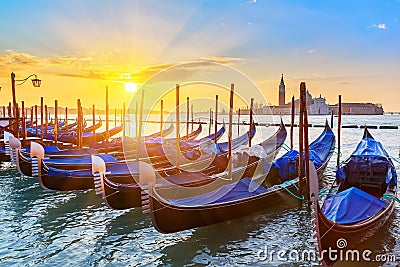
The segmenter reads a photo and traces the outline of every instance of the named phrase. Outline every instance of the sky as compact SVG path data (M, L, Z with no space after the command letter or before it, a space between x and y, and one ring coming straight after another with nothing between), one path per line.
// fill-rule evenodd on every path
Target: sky
M42 80L41 88L33 88L29 81L17 87L17 101L24 100L26 105L39 104L41 95L50 106L56 98L61 106L76 107L76 100L80 97L84 106L104 107L105 86L110 90L110 107L121 107L123 102L128 103L135 93L125 90L132 84L140 86L147 83L161 71L172 68L178 69L170 79L190 81L197 68L182 68L181 65L201 67L201 71L211 73L217 64L221 64L252 81L263 94L265 103L277 104L280 78L284 72L286 87L286 102L294 95L298 98L300 81L305 81L312 96L322 95L331 104L337 103L338 94L342 95L343 102L366 102L381 103L386 111L400 111L398 103L400 99L398 74L400 70L400 0L219 0L198 1L162 0L78 0L1 0L0 8L0 105L7 104L11 99L11 72L16 73L16 79L22 79L34 73ZM183 100L186 96L195 97L192 92L200 92L212 99L216 93L214 89L200 84L180 95ZM227 88L236 78L226 75L220 82ZM242 92L248 90L238 82L237 86ZM173 96L166 103L172 105Z

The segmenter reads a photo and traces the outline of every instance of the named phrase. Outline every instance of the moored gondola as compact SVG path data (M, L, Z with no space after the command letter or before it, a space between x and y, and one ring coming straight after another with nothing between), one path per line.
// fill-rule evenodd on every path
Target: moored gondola
M94 188L93 181L93 176L89 170L92 164L91 157L80 157L64 159L60 158L50 159L44 158L44 151L42 154L43 147L36 143L32 142L30 151L31 155L30 159L24 156L20 151L20 143L13 148L17 159L17 169L23 174L29 176L38 176L40 183L44 188L62 191L75 190L81 190ZM98 156L108 163L107 165L112 171L118 182L130 183L134 182L132 175L134 172L136 162L119 161L108 154L102 154ZM238 146L248 142L248 138L238 137L236 144ZM160 162L155 165L163 168L166 165L171 167L171 162ZM184 151L187 155L194 154L190 150ZM41 156L40 161L34 156ZM199 148L190 148L194 150ZM202 140L206 143L206 139ZM208 142L212 142L210 139Z
M123 144L126 143L130 144L128 143L136 144L137 140L137 138L135 137L123 136L119 137L116 137L109 141L108 147L108 151L122 151L123 149ZM164 129L163 130L163 131L158 132L142 137L144 142L148 140L150 141L154 139L159 138L162 136L166 136L173 132L174 127L172 123L171 123L168 128ZM106 145L106 141L101 141L103 142L91 142L89 146L94 149L95 149L100 152L104 152L105 150Z
M311 172L310 179L310 191L313 213L313 224L323 265L328 266L333 264L338 260L347 261L352 259L345 258L349 251L356 249L357 245L369 238L380 228L385 224L394 209L397 191L397 175L392 161L380 142L376 141L365 127L363 138L352 154L337 171L336 179L322 205L318 201L318 187L315 172ZM336 251L336 253L328 253L328 251Z
M40 173L37 173L38 178L42 187L48 189L62 191L77 190L94 189L94 183L92 173L90 169L72 170L63 165L64 169L49 167L48 160L32 160L32 170L40 169ZM116 182L126 184L135 183L133 176L138 174L138 161L116 161L114 158L107 154L97 155L104 161L108 162L107 167L113 175L110 177L112 182ZM37 155L42 155L41 151L37 152L33 151L31 155L32 159ZM87 165L91 166L92 162L92 157L84 160L88 160ZM168 172L160 170L160 171L165 174ZM165 165L159 164L160 168ZM238 145L242 145L244 143L238 143ZM75 160L83 160L79 158ZM167 166L171 166L170 162ZM32 176L36 173L32 172ZM36 147L38 144L34 144ZM170 168L168 168L169 172Z
M162 186L158 186L154 178L156 176L150 174L144 177L141 184L144 189L142 196L142 202L143 212L150 214L154 226L159 232L166 233L170 233L217 223L227 221L254 213L288 200L296 189L296 185L298 178L291 179L289 172L287 180L279 174L280 169L289 170L290 162L284 166L272 166L269 172L265 165L260 166L261 172L257 173L252 176L231 181L224 184L222 179L217 180L222 184L204 193L205 190L191 190L188 195L184 196L186 190L179 188L166 189ZM330 128L327 124L325 129L321 135L310 145L310 154L315 155L311 158L318 164L318 171L321 176L332 154L335 143L335 136ZM230 179L226 176L221 178ZM283 156L287 156L290 151Z
M220 144L214 156L210 155L206 155L187 166L180 166L180 168L172 167L161 169L156 169L157 173L162 177L157 180L157 184L167 187L176 186L193 187L197 187L211 183L221 177L217 174L225 171L228 163L227 157L228 147L227 149L228 142ZM129 183L114 182L108 178L113 175L112 170L111 173L105 176L97 176L98 184L97 193L101 194L104 200L108 206L114 209L127 209L141 206L141 187L137 182ZM286 138L287 134L285 126L282 123L276 133L263 142L253 147L253 152L257 148L262 150L264 154L264 160L267 162L273 160L279 151ZM241 152L237 152L237 156L241 155L242 159L239 168L235 168L234 175L240 176L254 173L258 163L254 156L249 161L247 156L245 161ZM238 139L232 141L235 150L240 144Z

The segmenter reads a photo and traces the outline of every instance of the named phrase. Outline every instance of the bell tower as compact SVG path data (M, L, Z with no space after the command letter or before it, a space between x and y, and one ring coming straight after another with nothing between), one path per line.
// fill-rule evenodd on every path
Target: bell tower
M279 87L279 106L285 105L285 86L284 81L283 74L282 72L281 81Z

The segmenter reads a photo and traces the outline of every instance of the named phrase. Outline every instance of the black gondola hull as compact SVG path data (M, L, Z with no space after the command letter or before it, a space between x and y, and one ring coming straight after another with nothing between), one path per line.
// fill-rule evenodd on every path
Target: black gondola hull
M231 203L224 203L217 205L213 205L194 207L186 207L170 205L168 202L158 201L159 197L153 197L154 192L150 190L149 201L151 209L150 213L154 227L161 233L172 233L194 228L228 221L250 215L280 204L287 202L298 202L288 191L297 194L297 190L295 186L291 184L283 188L275 188L268 192L240 201L235 201ZM319 177L322 177L330 158L330 155L327 160L317 171ZM305 184L305 179L303 178L301 183Z
M376 233L388 220L394 209L394 201L392 200L385 209L381 211L378 215L373 217L368 220L357 223L346 225L340 225L331 221L325 217L325 216L318 205L318 219L320 235L321 236L320 243L321 244L320 253L323 257L323 263L329 266L333 265L338 260L347 261L352 259L340 258L338 254L331 256L326 252L335 250L338 251L343 251L342 256L347 254L344 252L357 248L357 245L364 241ZM338 243L341 241L345 240L345 243ZM338 259L333 260L335 255ZM340 244L345 244L344 247Z

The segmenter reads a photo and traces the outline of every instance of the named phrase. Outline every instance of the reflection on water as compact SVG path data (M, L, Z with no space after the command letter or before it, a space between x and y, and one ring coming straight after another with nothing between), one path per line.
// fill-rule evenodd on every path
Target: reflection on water
M309 260L298 263L282 261L275 257L273 262L261 261L257 256L260 250L303 250L312 248L310 214L305 208L299 209L296 201L278 206L248 217L219 224L168 235L159 234L152 226L149 217L142 215L141 210L114 211L105 206L101 199L90 190L79 192L55 192L41 189L36 179L20 176L15 170L7 169L7 165L3 164L0 175L0 265L5 266L13 265L18 266L25 265L58 266L66 264L88 266L167 265L171 266L224 265L248 265L263 264L267 266L310 266ZM375 235L359 247L360 250L369 249L376 254L392 255L400 252L400 207L397 203L395 211L388 223ZM400 125L400 116L343 116L343 124ZM398 157L400 138L399 130L371 130L372 134L385 145L390 155ZM362 129L342 129L342 160L349 156L362 136ZM336 159L334 155L327 169L321 185L326 187L334 178ZM260 142L275 131L275 127L258 127L254 143ZM310 131L310 141L321 133L322 129L312 127ZM326 117L310 117L310 122L314 124L323 124ZM260 122L270 122L271 118L260 116L256 119ZM342 263L337 266L365 266L365 263L354 264ZM379 266L383 263L369 263L368 266ZM241 132L247 131L247 127L241 125ZM206 129L201 135L209 134ZM288 117L284 117L285 122L289 122Z

